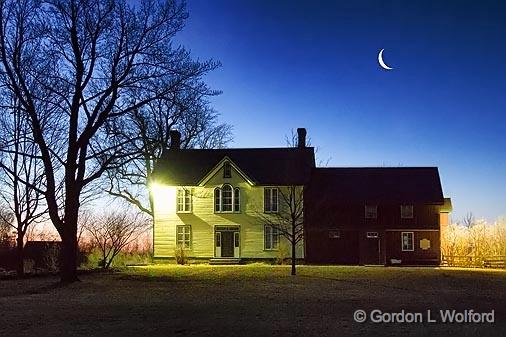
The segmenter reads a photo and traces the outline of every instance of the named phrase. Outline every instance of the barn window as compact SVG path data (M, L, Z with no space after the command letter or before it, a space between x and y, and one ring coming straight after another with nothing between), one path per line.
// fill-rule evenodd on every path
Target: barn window
M335 230L333 229L328 231L328 235L329 239L339 239L341 236L341 234L339 230Z
M366 234L366 238L378 238L379 236L378 232L367 232Z
M377 217L377 206L375 205L365 205L365 218L368 219L376 219Z
M412 219L413 217L413 205L401 205L401 218L406 219Z
M414 251L414 232L401 232L401 239L402 247L402 251Z

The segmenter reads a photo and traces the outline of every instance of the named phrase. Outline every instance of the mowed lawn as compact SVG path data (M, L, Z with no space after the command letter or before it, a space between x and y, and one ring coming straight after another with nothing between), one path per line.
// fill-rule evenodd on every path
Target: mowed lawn
M243 266L171 265L130 268L126 271L114 273L92 273L81 275L81 282L64 287L55 286L58 278L40 278L0 281L0 336L265 336L340 336L355 335L426 336L452 335L459 336L506 336L506 271L426 268L405 268L322 266L298 266L298 276L292 277L288 266L274 266L253 264ZM356 323L352 315L357 308L369 312L375 308L385 312L425 312L430 309L437 314L440 309L473 310L479 312L495 311L495 323L472 324L416 323Z

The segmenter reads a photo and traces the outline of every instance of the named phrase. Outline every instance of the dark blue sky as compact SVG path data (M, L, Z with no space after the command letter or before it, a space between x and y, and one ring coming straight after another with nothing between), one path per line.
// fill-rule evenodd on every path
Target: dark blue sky
M201 59L213 58L222 62L223 66L208 77L208 83L224 92L212 101L223 119L234 126L234 147L285 146L285 136L298 127L306 127L313 145L318 147L317 157L333 166L439 166L445 195L452 197L454 205L453 219L458 220L471 211L477 216L492 220L506 213L506 64L506 5L499 2L469 1L394 1L223 1L189 0L190 20L178 39ZM385 47L384 59L394 70L382 70L377 63L377 53Z

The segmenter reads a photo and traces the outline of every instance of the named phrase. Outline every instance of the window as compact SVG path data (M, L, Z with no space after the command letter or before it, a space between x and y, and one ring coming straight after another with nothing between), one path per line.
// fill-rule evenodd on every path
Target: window
M264 228L264 249L267 250L277 250L279 245L279 234L278 229L269 225L265 225Z
M217 187L214 191L215 205L215 212L220 212L221 210L221 190L218 188Z
M234 232L234 247L236 248L240 247L240 239L239 232Z
M234 212L240 212L240 190L239 188L235 188L234 191Z
M233 202L233 190L231 186L229 185L224 185L221 191L222 196L221 199L221 211L224 212L232 212Z
M216 247L221 247L221 232L216 232Z
M215 188L214 193L214 209L216 213L225 212L240 212L240 188L232 188L232 185L226 184L221 188Z
M191 190L183 188L178 188L177 191L177 212L191 212Z
M413 251L414 249L414 233L412 232L401 232L402 250L403 251Z
M378 232L367 232L366 234L366 238L377 238L379 237Z
M339 234L341 234L339 230L329 230L328 233L328 237L331 239L338 239L342 236Z
M413 218L413 205L401 205L401 218L405 219L409 219Z
M231 166L229 162L225 162L223 168L223 178L231 178Z
M191 226L189 225L179 225L181 226L177 226L176 241L177 246L181 246L185 249L190 249L191 245Z
M370 205L366 205L365 208L365 218L368 219L376 219L377 217L377 207L375 204L374 206Z
M278 189L276 188L265 188L264 191L264 212L267 213L277 213L278 211Z

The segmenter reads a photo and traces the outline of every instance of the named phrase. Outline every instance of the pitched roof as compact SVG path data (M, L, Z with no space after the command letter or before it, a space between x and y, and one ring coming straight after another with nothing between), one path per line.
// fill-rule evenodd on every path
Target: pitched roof
M234 163L256 184L261 185L301 185L307 183L312 169L315 165L314 150L311 146L304 148L258 148L236 149L174 149L165 151L155 166L153 175L155 180L166 184L196 186L223 158L228 157Z
M328 198L330 202L352 201L386 203L397 203L402 202L443 204L444 200L438 171L437 167L398 167L393 168L317 168L313 169L310 183L305 194L306 198Z

